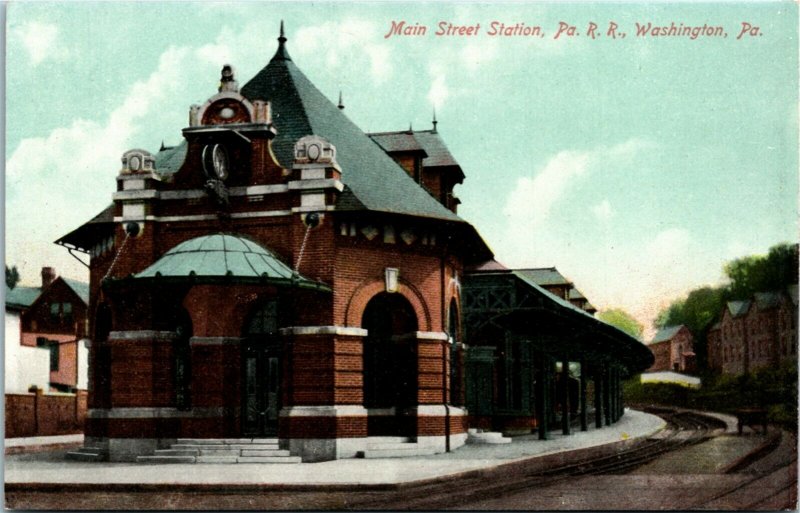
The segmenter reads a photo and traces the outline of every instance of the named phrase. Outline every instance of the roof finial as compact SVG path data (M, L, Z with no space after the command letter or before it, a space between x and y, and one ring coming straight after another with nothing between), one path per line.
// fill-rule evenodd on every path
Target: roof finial
M273 59L287 60L291 60L289 55L285 48L285 44L287 40L285 36L284 23L281 19L280 26L280 31L278 39L279 45L278 49Z
M413 133L413 129L412 124L413 123L409 122L409 126L408 133Z
M339 96L338 107L340 110L344 110L345 106L344 106L342 98L342 93L340 89Z
M437 133L437 126L438 122L436 118L436 116L435 105L433 108L433 118L432 123L433 127L432 131L433 133Z
M220 84L218 90L220 92L228 91L233 92L238 92L238 82L235 80L233 67L229 64L225 64L222 68L221 73Z
M159 151L164 151L166 149L165 144L163 138L161 144Z

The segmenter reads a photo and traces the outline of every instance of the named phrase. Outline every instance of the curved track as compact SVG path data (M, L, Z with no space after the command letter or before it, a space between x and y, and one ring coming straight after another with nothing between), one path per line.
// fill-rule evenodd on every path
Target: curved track
M485 471L475 471L455 478L429 483L408 485L398 490L385 492L371 499L354 501L346 506L351 509L436 509L453 508L535 487L543 486L576 476L625 473L666 453L708 439L714 430L724 428L724 423L716 419L691 412L652 411L667 421L667 427L655 437L644 440L631 447L606 456L590 458L544 470L534 470L528 461L516 462Z

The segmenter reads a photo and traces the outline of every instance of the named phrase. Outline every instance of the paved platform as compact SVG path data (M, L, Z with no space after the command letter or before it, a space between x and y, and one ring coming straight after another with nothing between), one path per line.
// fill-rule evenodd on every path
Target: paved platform
M84 434L72 434L68 435L29 437L6 438L4 441L4 451L6 455L44 451L80 447L84 441Z
M500 445L466 445L450 453L428 456L376 459L352 459L290 465L248 464L177 464L161 465L134 463L90 463L70 461L63 458L64 451L57 452L8 456L5 461L5 483L60 484L219 485L226 484L253 485L367 485L396 484L449 476L471 471L489 468L519 460L588 448L649 436L664 428L665 422L660 417L628 409L625 415L615 424L598 430L591 426L588 432L577 431L567 436L552 431L550 440L541 441L534 435L514 437L512 443Z

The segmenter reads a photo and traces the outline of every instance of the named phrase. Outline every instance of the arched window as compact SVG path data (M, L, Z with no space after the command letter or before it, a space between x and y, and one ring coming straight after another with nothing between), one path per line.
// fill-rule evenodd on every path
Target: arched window
M248 322L245 330L247 335L276 335L278 328L278 305L276 300L271 300L264 303L253 313Z

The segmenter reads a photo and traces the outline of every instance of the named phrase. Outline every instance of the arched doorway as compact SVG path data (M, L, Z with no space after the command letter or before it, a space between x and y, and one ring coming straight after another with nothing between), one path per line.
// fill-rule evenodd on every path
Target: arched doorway
M278 303L276 299L271 299L259 304L251 314L245 324L242 352L242 434L248 436L273 436L277 434L278 416L280 405L280 366L281 348L278 334L279 320Z
M365 308L362 319L362 327L368 331L363 350L364 404L366 408L372 410L368 429L369 435L412 435L415 427L404 416L405 410L417 404L417 374L416 339L412 336L405 336L417 331L417 318L412 306L401 294L381 293L372 298Z

